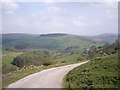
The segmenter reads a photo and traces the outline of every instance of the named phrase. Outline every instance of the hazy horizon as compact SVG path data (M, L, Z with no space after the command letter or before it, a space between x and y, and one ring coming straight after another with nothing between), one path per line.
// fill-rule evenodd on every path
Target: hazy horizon
M63 34L72 35L85 36L91 36L104 35L118 35L118 33L104 33L91 35L85 35L81 34L83 35L78 34L74 34L66 33L61 33L57 32L59 33L55 32L57 33L35 33L37 34L33 33L32 34L30 33L1 33L4 34L25 34L32 35L36 35L49 34Z
M64 33L78 35L97 35L107 33L118 33L118 17L117 2L3 2L2 5L2 24L3 28L2 30L2 34L11 33L19 33L36 34L40 34L59 33Z

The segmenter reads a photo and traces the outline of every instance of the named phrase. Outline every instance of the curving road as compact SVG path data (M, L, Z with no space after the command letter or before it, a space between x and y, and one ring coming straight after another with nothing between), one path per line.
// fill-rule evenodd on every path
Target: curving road
M84 61L86 62L83 62L75 64L68 65L54 68L44 70L34 74L28 76L14 83L9 85L8 88L62 88L62 82L65 75L74 68L80 65L87 63L89 61Z

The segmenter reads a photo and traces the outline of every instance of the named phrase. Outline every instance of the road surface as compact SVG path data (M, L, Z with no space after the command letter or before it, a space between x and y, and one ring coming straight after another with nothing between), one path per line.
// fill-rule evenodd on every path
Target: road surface
M68 65L64 66L58 67L53 68L44 70L34 74L28 76L14 83L9 85L8 88L62 88L62 82L65 75L74 68L80 65L87 63L89 61L84 61L86 62L83 62L75 64Z

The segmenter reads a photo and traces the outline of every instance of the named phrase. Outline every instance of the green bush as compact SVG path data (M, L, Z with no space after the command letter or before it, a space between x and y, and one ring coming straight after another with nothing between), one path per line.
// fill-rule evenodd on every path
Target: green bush
M2 72L3 74L8 73L12 71L15 71L19 68L13 65L9 65L3 64L2 67Z
M55 62L52 61L45 61L41 64L45 66L51 65Z
M47 65L51 65L53 63L49 60L51 59L50 56L49 54L48 56L48 52L46 55L46 51L44 54L44 52L40 52L35 51L31 52L25 52L22 54L14 58L14 59L12 63L14 65L19 66L17 67L21 68L25 66L32 65L38 65L36 66L41 65L43 64L47 66Z
M81 57L80 56L77 60L77 61L81 61L85 59Z
M61 61L61 63L66 63L65 59L64 61Z

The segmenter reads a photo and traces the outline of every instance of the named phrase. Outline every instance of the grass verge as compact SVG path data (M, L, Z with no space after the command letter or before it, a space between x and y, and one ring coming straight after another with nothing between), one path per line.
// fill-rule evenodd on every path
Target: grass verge
M74 69L67 74L64 79L64 86L65 88L69 88L70 90L74 90L76 88L83 88L87 89L96 88L118 88L118 84L120 81L120 77L118 75L118 69L120 69L120 66L118 64L118 54L114 54L114 55L107 56L102 58L98 58L94 59L89 62Z
M3 74L2 77L2 87L4 88L8 86L10 84L20 79L24 78L24 77L29 75L32 74L36 73L43 70L55 67L67 65L66 63L60 63L56 64L47 66L32 66L26 67L22 69L8 73L9 74Z

